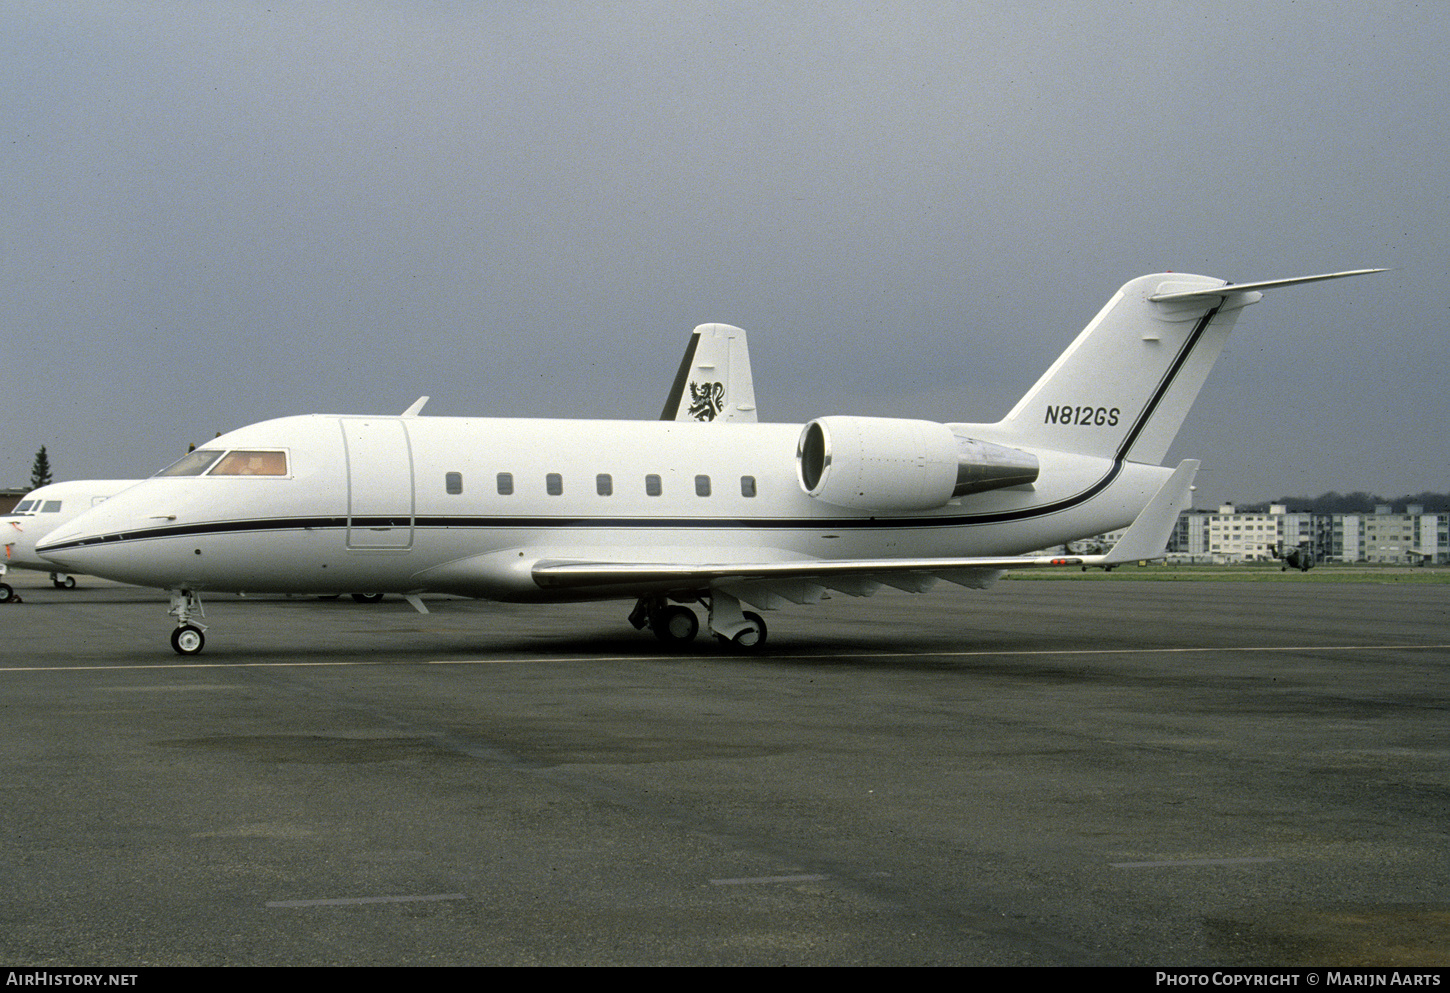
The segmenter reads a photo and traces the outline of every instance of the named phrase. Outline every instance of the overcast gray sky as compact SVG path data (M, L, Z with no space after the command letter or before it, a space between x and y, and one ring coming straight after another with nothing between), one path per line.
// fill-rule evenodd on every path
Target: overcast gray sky
M0 144L4 413L0 420L0 485L24 485L36 450L46 444L57 479L145 476L222 430L293 412L396 413L430 393L429 414L655 418L693 325L718 320L747 328L763 420L863 414L988 422L1002 416L1121 284L1142 273L1175 269L1246 281L1370 266L1396 267L1380 276L1275 291L1246 312L1169 458L1202 458L1197 504L1365 489L1388 495L1447 488L1450 159L1446 139L1450 7L1432 3L1181 3L547 2L0 2Z

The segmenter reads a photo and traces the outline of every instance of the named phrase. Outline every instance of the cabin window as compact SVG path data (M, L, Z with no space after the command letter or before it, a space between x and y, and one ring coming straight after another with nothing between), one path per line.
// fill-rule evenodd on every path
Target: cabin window
M512 474L508 472L501 472L497 474L497 492L501 495L512 495L514 492L514 482Z
M449 472L445 474L445 488L447 493L453 495L461 494L463 491L463 483L462 474L458 472Z
M709 475L695 475L695 491L697 496L702 497L709 497L711 494L711 484Z
M603 496L612 496L613 490L612 475L601 473L596 476L596 487L598 495Z
M647 495L653 497L661 496L662 492L662 488L661 477L656 474L648 474L645 478L645 487Z
M45 501L37 512L47 514L54 513L60 513L63 501Z
M755 477L750 475L741 476L741 494L743 497L752 498L756 496L757 490Z
M158 476L199 476L205 473L208 468L222 456L223 451L199 449L191 452L176 462L156 474Z
M548 495L555 496L561 495L563 491L562 475L558 473L550 473L546 475L546 491Z
M209 474L215 476L287 476L287 460L286 453L281 451L253 451L240 450L230 452L216 464Z

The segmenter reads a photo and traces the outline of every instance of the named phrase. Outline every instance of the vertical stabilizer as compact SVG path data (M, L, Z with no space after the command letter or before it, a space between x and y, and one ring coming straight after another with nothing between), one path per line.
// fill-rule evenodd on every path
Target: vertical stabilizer
M746 332L734 326L713 323L700 325L694 330L660 419L670 421L721 421L735 423L755 423L757 418Z
M1140 277L1124 285L999 425L1003 439L1017 444L1151 464L1160 464L1224 346L1242 308L1259 300L1264 290L1385 271L1369 269L1237 284L1201 275L1165 273Z
M999 425L1019 444L1153 464L1160 463L1225 343L1241 309L1261 297L1258 292L1235 293L1221 280L1189 274L1158 274L1137 278L1121 288ZM1166 294L1184 294L1184 298L1157 302L1151 298ZM1221 288L1223 294L1203 298L1197 293Z

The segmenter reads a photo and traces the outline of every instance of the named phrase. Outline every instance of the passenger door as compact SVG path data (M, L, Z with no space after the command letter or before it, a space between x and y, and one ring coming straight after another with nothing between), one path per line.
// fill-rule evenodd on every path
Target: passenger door
M403 418L341 418L347 464L348 492L347 548L363 550L406 550L412 547L415 509L413 469L408 432Z

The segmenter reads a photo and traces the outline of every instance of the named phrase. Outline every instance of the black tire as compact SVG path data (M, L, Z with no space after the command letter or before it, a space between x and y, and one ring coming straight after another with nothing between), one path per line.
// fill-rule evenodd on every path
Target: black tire
M19 598L15 596L13 588L9 585L5 583L0 583L0 603L7 603L13 600L18 602Z
M195 655L201 652L205 644L205 637L203 632L193 625L181 625L174 630L171 636L171 645L178 654L185 655Z
M765 644L768 634L768 628L762 617L757 612L745 611L742 616L753 626L738 633L732 640L732 644L737 648L748 651L758 650Z
M659 611L651 628L659 640L668 643L687 643L695 638L699 629L699 621L694 611L682 606L672 606Z

